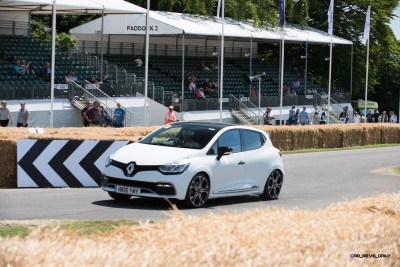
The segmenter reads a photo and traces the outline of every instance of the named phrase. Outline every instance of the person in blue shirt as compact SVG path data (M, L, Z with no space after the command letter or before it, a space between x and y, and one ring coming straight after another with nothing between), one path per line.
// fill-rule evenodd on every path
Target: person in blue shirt
M118 127L116 128L124 127L125 117L126 112L125 111L122 107L121 109L121 104L119 103L117 103L117 107L114 111L113 123L113 127Z
M299 114L299 116L300 124L303 125L309 124L309 115L307 111L306 112L306 107L304 106L302 111Z

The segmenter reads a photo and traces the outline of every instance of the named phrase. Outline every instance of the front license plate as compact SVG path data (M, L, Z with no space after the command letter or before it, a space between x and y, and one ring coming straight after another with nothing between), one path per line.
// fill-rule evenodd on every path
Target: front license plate
M115 188L116 193L119 193L132 195L136 195L140 194L140 190L141 189L137 188L122 186L116 186L116 190Z

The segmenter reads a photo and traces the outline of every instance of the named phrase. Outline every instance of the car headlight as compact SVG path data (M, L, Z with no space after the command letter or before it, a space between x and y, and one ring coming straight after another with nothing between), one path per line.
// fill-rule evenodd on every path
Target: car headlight
M105 165L105 167L108 167L111 163L112 161L111 156L113 155L109 155L106 160Z
M191 163L184 163L180 161L173 161L175 162L168 163L164 165L159 168L161 172L168 174L176 174L185 172L188 168L190 164Z

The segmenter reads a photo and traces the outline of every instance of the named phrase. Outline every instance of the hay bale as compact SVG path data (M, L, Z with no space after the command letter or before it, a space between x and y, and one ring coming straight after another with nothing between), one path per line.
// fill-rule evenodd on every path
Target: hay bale
M14 188L17 186L16 175L17 170L16 169L17 154L16 147L16 142L13 140L8 140L0 139L0 156L1 154L0 161L1 170L0 181L0 187L5 188Z
M343 136L342 131L340 126L332 125L322 125L324 126L319 126L319 138L320 136L319 143L319 148L339 148L343 147Z
M380 127L379 125L371 124L367 124L362 126L363 130L363 144L364 146L369 145L379 144L381 140L381 132Z
M358 125L350 125L346 127L341 127L343 136L343 140L342 147L348 147L361 146L363 145L362 138L360 138L363 134L363 128L362 128Z
M395 124L381 124L381 143L384 144L393 144L400 143L400 126Z

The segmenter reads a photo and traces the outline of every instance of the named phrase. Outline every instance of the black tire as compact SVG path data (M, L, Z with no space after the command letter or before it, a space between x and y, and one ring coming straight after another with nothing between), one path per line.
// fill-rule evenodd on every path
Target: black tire
M190 208L199 208L203 206L206 202L209 196L210 188L210 183L208 178L206 175L202 173L197 173L192 179L189 184L186 195L185 201L186 205Z
M264 190L260 197L263 200L271 200L278 199L279 195L281 191L283 180L283 175L281 171L279 170L275 170L273 171L272 171L267 180L265 185Z
M109 196L115 200L120 201L126 201L130 199L132 197L129 195L121 194L112 192L108 192Z

